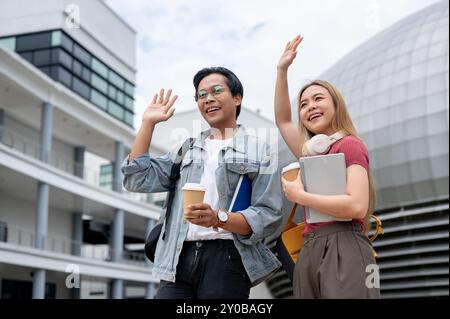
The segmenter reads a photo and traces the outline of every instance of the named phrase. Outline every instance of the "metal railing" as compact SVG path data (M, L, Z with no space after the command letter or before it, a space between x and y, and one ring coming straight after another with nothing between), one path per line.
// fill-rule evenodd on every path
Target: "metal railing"
M94 245L76 241L69 238L53 236L46 236L44 242L44 251L52 252L92 259L113 262L128 264L143 267L148 267L148 264L143 253L138 253L122 251L118 261L113 261L114 250L107 245ZM36 232L8 225L6 229L6 243L23 247L36 248Z
M13 131L2 126L0 126L0 143L35 159L41 160L41 155L49 159L48 165L70 174L76 177L81 178L87 183L98 187L107 188L101 185L100 180L100 167L96 168L95 169L71 159L66 156L53 151L50 154L40 146L39 142L28 137L25 137ZM148 203L150 202L148 194L132 193L123 189L122 196L137 201Z

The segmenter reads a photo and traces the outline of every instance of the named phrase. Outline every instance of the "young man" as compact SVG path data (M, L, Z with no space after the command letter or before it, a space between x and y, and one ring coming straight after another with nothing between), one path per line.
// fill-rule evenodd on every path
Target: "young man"
M233 72L223 67L201 69L194 77L195 97L200 112L211 128L201 133L193 142L182 161L170 217L164 223L155 254L153 274L161 280L157 298L178 298L182 299L209 298L249 298L250 287L262 282L279 267L280 263L263 242L264 238L273 233L281 223L282 196L279 170L271 155L269 146L258 138L248 135L243 127L237 124L243 93L242 84ZM165 96L162 89L144 113L142 123L131 152L123 164L124 185L127 190L138 192L167 192L170 184L169 178L176 150L158 158L149 157L148 152L155 124L170 119L174 111L173 105L177 97L171 97L171 89ZM243 173L249 177L252 184L251 203L249 208L234 212L227 211L240 177ZM192 205L183 213L181 189L185 183L201 183L206 189L204 203ZM269 167L273 170L267 173Z

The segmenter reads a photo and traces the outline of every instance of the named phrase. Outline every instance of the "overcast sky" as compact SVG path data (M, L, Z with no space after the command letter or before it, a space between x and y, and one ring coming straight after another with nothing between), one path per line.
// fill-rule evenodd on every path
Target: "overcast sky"
M302 34L304 39L299 48L299 54L290 70L289 78L291 99L305 81L314 79L348 53L369 38L404 17L439 0L213 0L106 0L108 4L137 31L137 86L135 100L136 124L140 122L143 110L159 88L172 88L179 96L176 106L176 113L196 107L192 78L196 71L207 66L226 66L238 75L244 86L243 106L254 110L259 109L266 118L273 119L273 96L277 62L287 42L297 34Z

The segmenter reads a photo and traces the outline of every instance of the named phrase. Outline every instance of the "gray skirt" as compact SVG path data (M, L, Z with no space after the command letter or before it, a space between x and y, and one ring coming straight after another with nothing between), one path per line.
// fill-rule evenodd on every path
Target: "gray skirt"
M379 274L371 242L362 231L361 225L350 222L338 222L332 224L324 225L305 237L305 243L294 268L294 280L293 284L294 298L305 299L319 299L323 298L340 299L356 299L379 298L380 294L379 283Z

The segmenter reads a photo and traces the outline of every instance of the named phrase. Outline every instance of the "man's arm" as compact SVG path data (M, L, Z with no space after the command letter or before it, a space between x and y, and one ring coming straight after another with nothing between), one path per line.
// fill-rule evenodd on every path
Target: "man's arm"
M141 126L134 141L131 152L123 162L121 169L124 176L123 183L125 189L134 192L165 192L170 186L170 173L173 162L172 153L156 158L151 158L148 153L151 142L154 129L157 123L168 120L174 113L175 108L171 108L178 96L170 97L172 92L170 89L164 97L164 90L162 89L159 94L155 95L151 104L144 112Z

